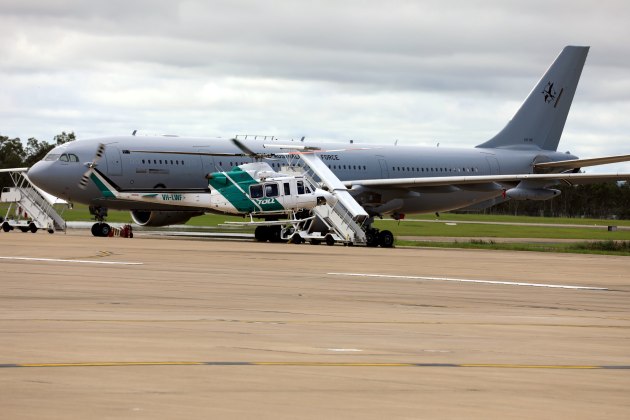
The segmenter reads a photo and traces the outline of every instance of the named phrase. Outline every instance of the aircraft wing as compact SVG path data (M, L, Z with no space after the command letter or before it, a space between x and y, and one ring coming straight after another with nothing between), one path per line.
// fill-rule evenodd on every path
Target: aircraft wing
M630 155L618 155L616 156L612 156L584 159L576 159L570 160L538 163L533 166L537 169L558 168L566 168L575 169L584 167L602 165L630 161Z
M504 175L472 176L462 176L413 178L376 179L344 181L344 185L348 188L355 186L359 186L375 188L399 188L410 189L432 187L446 187L450 186L454 187L468 185L490 185L505 184L508 188L522 181L534 181L541 184L552 185L563 182L568 185L588 184L593 183L615 181L630 181L630 173L608 173L596 174L574 173L555 173L553 174L526 174Z

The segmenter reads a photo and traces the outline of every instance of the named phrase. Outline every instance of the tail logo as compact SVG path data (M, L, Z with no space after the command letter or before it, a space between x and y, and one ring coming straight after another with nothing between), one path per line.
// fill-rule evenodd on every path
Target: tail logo
M548 82L547 85L543 91L541 92L543 95L545 103L549 103L553 101L556 97L557 93L553 88L554 83L552 82Z

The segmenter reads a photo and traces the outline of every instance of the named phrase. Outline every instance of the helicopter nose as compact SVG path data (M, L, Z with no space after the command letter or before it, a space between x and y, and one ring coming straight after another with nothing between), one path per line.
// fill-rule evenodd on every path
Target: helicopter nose
M336 204L337 200L334 196L334 195L327 191L323 190L320 190L317 199L317 204L320 205L327 204L331 206L333 206Z

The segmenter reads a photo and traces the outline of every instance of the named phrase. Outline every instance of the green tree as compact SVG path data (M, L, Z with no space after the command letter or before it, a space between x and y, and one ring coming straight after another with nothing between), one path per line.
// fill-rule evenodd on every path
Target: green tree
M31 166L45 157L45 155L56 145L43 141L41 142L34 138L29 138L27 141L27 145L25 149L24 162L24 166L30 167Z
M76 140L76 137L74 132L66 133L65 131L60 134L56 135L53 140L54 140L54 145L56 146L72 141Z
M66 133L65 131L60 134L54 136L52 144L45 141L40 141L35 138L28 138L25 148L20 138L11 138L4 136L0 136L0 169L5 168L29 167L45 157L48 152L56 146L72 141L76 139L75 132ZM0 174L0 187L5 187L11 185L11 180L8 174Z
M19 138L11 138L4 136L0 136L0 169L9 168L20 167L24 166L23 158L25 153L23 145ZM8 174L0 173L0 187L5 187L11 185L11 180Z

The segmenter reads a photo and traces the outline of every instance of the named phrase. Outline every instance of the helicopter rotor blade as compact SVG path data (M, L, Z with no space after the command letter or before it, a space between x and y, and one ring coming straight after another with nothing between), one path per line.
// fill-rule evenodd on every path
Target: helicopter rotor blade
M252 157L257 157L261 155L257 153L248 148L244 143L239 140L235 138L232 138L231 140L233 144L241 150L245 154Z

